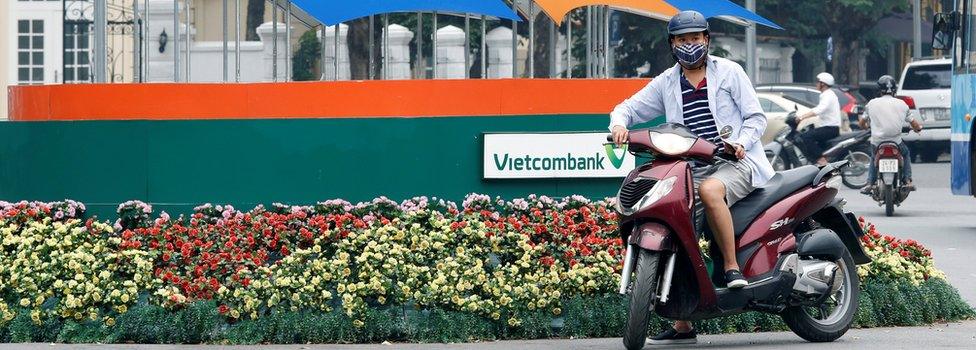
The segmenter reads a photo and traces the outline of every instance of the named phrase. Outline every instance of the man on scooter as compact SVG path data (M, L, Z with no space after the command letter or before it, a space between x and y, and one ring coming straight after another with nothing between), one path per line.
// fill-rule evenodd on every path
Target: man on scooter
M911 157L909 149L902 139L902 130L905 124L910 124L915 133L920 133L922 126L913 116L911 111L907 104L901 99L894 97L897 87L895 79L888 75L883 75L877 82L881 96L868 102L859 123L862 129L870 127L872 150L876 150L881 143L889 141L897 143L904 158L902 180L907 190L914 190L911 174ZM872 161L867 185L862 189L861 193L870 195L874 190L877 174L877 165Z
M765 155L760 139L768 123L751 83L741 66L731 61L707 54L710 39L708 22L700 12L683 10L671 19L668 26L672 54L678 64L656 77L640 91L617 106L610 115L610 128L615 143L619 145L627 140L629 126L642 123L664 114L668 122L684 124L701 137L719 145L720 151L734 156L738 162L718 162L715 166L696 165L693 171L700 198L712 232L723 257L733 257L725 259L725 277L728 288L741 288L749 284L740 272L735 256L735 241L732 218L729 207L769 180L774 172ZM676 321L675 326L650 339L651 344L696 343L696 333L689 321Z
M842 113L837 96L830 88L835 84L834 78L831 74L824 72L817 75L816 87L821 93L818 105L797 119L797 124L805 119L819 116L819 121L816 128L798 136L802 139L804 155L811 163L815 161L817 165L825 165L827 161L822 155L827 141L839 136L842 122Z

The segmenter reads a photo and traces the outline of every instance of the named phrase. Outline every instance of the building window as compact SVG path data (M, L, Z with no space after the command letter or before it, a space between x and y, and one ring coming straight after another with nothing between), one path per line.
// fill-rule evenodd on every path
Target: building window
M91 81L91 59L90 55L91 43L91 37L90 26L86 23L81 24L66 24L65 27L66 32L64 38L64 82L87 82Z
M26 85L33 84L44 84L44 20L18 20L17 24L17 78L18 84Z

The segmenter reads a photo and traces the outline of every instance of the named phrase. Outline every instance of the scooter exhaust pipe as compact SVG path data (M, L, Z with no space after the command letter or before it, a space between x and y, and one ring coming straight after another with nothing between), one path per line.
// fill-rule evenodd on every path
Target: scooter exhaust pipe
M620 284L619 293L623 295L627 295L627 289L630 283L631 276L633 268L633 264L634 246L629 244L628 244L625 256L624 265L621 274L622 274Z

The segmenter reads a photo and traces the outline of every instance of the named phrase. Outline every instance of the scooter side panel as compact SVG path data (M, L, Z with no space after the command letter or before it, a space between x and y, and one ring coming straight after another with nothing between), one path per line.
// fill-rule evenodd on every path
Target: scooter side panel
M781 252L781 244L793 235L796 225L831 203L838 191L820 184L816 187L803 189L787 197L760 214L753 222L738 241L737 250L741 250L758 243L761 247L744 264L742 272L747 278L765 274L774 269L778 257ZM790 245L789 240L785 244Z

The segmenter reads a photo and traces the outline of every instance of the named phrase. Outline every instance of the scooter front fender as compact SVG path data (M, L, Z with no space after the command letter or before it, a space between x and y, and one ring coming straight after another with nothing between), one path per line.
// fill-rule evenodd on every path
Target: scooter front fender
M675 247L672 240L673 238L669 229L661 224L653 222L649 222L636 227L634 231L630 236L629 243L650 251L674 251Z

